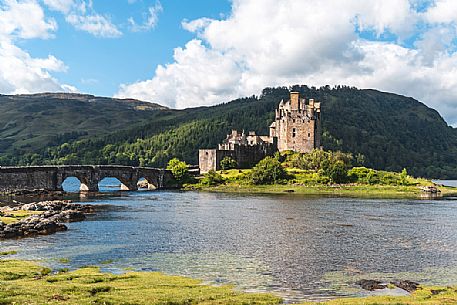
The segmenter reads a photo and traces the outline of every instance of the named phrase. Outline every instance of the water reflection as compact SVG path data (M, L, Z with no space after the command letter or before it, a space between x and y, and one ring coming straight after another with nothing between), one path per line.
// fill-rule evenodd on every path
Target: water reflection
M457 266L457 201L447 200L436 201L418 200L376 200L341 198L306 198L290 195L276 196L242 195L159 191L155 192L133 192L127 197L96 200L102 211L85 222L69 224L70 230L54 235L25 240L0 242L1 249L19 250L18 258L46 259L48 264L61 267L73 267L113 260L110 264L103 265L106 270L120 272L129 267L142 270L155 270L199 278L212 283L233 283L246 290L274 291L292 300L307 298L315 299L361 292L353 284L353 276L407 273L409 280L417 280L422 283L447 284L449 278L456 279L457 271L452 267ZM62 257L70 258L70 263L64 265L57 260ZM444 279L441 272L431 271L445 269L449 272Z

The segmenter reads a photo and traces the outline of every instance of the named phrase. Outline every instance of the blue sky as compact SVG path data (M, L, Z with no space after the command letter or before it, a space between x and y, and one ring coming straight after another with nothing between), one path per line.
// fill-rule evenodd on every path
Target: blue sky
M132 98L158 103L173 108L183 108L217 104L240 97L258 94L267 86L288 86L296 84L306 84L311 86L346 85L392 92L413 97L438 110L450 125L457 126L457 0L180 0L0 0L0 94L11 94L59 91L88 93L96 95Z
M115 38L96 37L90 33L76 29L65 21L65 16L44 6L47 15L56 19L58 26L54 39L40 40L26 40L20 43L33 57L45 57L52 54L64 62L68 67L67 72L55 74L61 82L71 84L77 87L80 91L97 95L112 96L118 89L120 83L131 83L135 81L152 77L156 66L173 60L173 49L178 46L183 45L192 38L193 34L183 29L180 23L186 19L191 20L203 17L219 18L230 12L230 2L223 0L200 0L196 1L166 0L159 1L164 10L158 13L158 22L154 28L142 31L134 32L129 29L128 18L135 18L141 22L149 6L155 5L157 1L151 0L137 1L131 4L126 1L117 0L113 1L94 1L93 7L96 12L109 16L112 22L117 25L122 32L122 36Z

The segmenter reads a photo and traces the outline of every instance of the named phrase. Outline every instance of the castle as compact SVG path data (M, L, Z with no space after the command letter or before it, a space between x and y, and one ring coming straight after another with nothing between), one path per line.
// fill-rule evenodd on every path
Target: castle
M220 161L226 156L230 157L236 161L239 168L247 168L252 166L267 156L274 155L275 152L289 150L304 153L321 147L321 118L320 103L310 99L307 101L303 98L301 98L299 92L290 92L290 100L286 101L282 100L275 112L275 120L270 126L270 136L260 136L253 132L246 133L233 130L220 145L219 144L217 149L199 149L199 164L200 172L204 173L210 170L220 170Z

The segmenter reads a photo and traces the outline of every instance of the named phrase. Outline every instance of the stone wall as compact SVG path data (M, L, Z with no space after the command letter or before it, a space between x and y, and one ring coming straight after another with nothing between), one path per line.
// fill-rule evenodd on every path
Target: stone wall
M206 173L211 170L221 170L220 163L224 157L229 156L237 162L239 168L250 168L256 164L267 156L272 156L277 150L276 139L273 143L253 145L234 145L233 150L213 149L203 149L199 150L199 167L201 173Z

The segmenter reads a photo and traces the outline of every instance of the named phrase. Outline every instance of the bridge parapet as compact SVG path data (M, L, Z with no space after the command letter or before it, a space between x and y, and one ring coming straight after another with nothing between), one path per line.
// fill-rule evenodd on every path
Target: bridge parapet
M98 191L98 183L103 179L107 177L113 177L118 179L121 183L121 190L138 190L137 183L140 178L145 178L150 186L158 189L175 187L176 184L170 171L164 169L140 167L135 167L111 165L66 165L64 166L42 166L20 167L0 167L0 192L10 192L26 190L36 190L61 191L63 182L69 177L76 177L81 183L81 191Z

